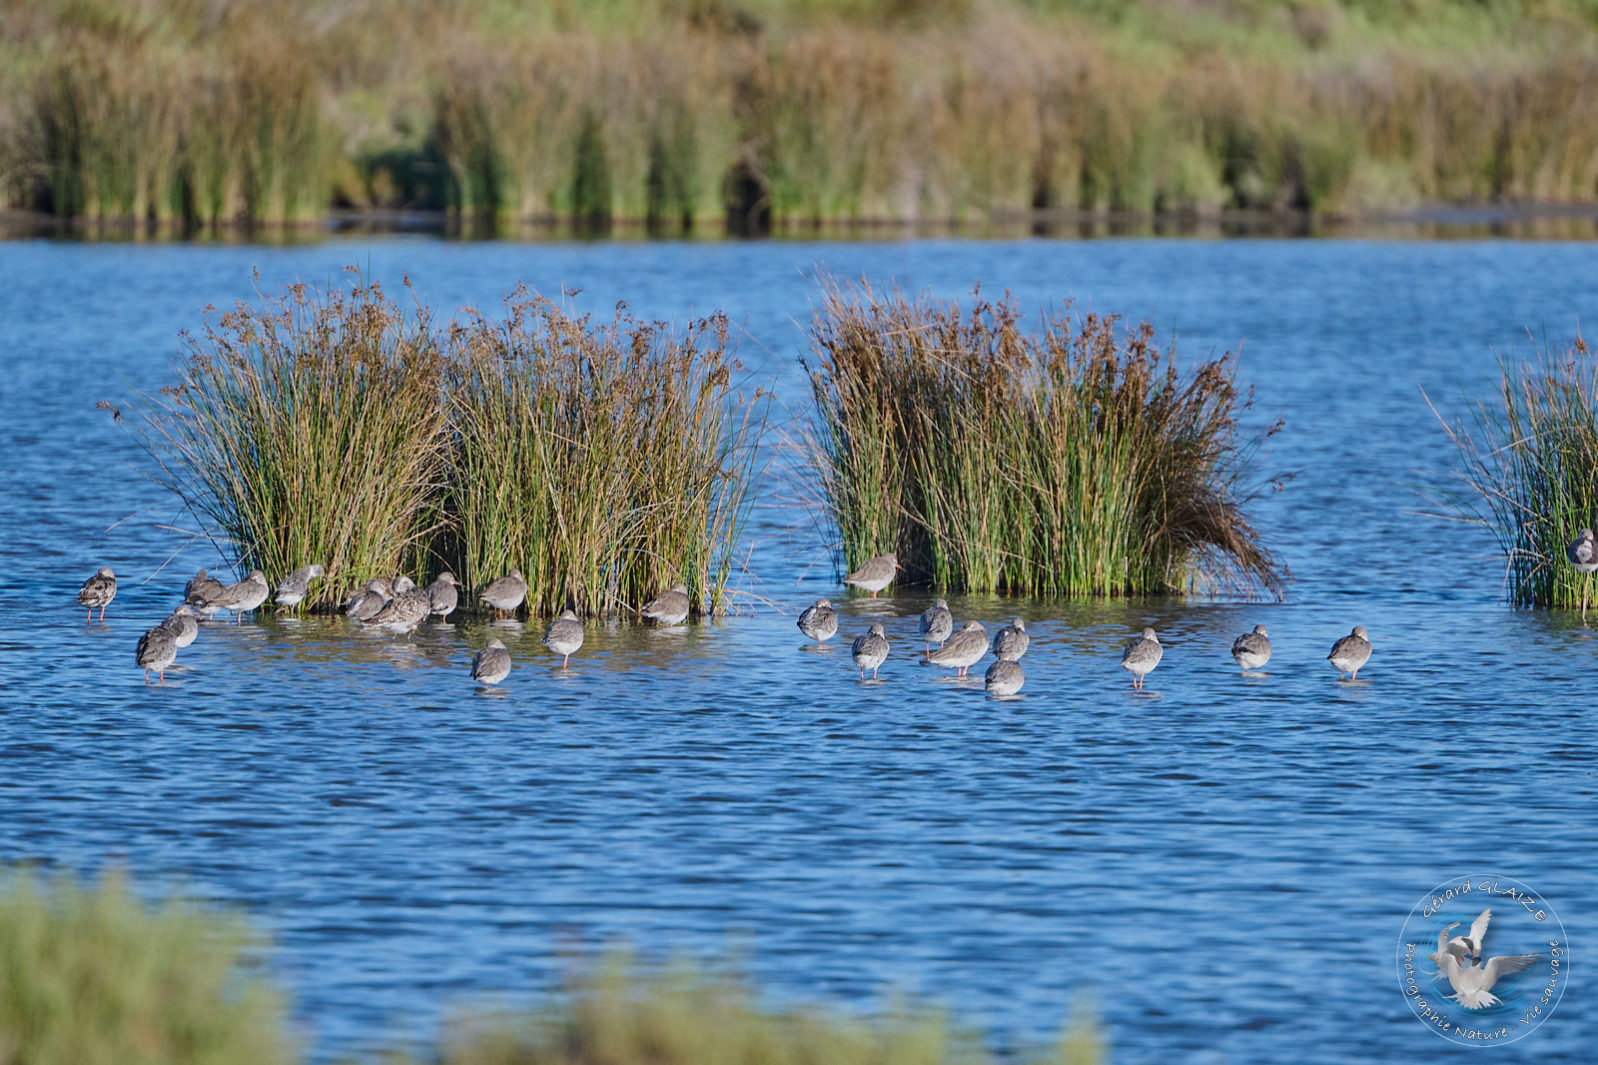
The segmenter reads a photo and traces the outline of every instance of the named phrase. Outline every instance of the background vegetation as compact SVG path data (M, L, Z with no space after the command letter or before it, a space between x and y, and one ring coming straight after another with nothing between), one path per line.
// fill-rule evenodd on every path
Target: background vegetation
M1051 596L1151 594L1170 590L1281 591L1277 566L1243 513L1252 445L1240 436L1237 418L1249 400L1237 390L1230 358L1210 359L1180 374L1171 355L1154 345L1151 325L1129 330L1113 317L1072 315L1070 306L1027 329L1013 300L989 301L976 294L970 305L834 285L826 290L811 327L810 371L819 420L811 445L826 509L839 528L848 569L887 550L897 552L904 579L954 590Z
M1492 399L1479 401L1466 419L1443 423L1461 455L1460 484L1441 493L1457 514L1488 527L1497 537L1505 559L1505 592L1519 605L1577 608L1596 591L1591 577L1577 573L1567 561L1566 548L1582 528L1598 528L1598 381L1598 362L1585 340L1580 338L1566 351L1543 346L1531 360L1501 360L1499 391Z
M284 997L262 971L261 944L238 916L176 900L152 904L139 899L120 875L85 885L66 875L44 880L26 871L6 870L0 880L0 1065L284 1065L304 1059L289 1039ZM446 1065L984 1065L992 1061L975 1032L928 1008L900 1005L870 1019L829 1009L768 1006L736 974L684 965L645 969L619 953L602 964L576 968L563 992L522 1012L463 1016L421 1060ZM1041 1065L1095 1065L1103 1059L1103 1043L1091 1020L1079 1016L1053 1051L1030 1059ZM382 1060L397 1065L418 1060L396 1050Z
M1433 201L1591 202L1598 197L1598 6L1582 0L788 0L343 0L0 0L0 203L73 217L206 223L311 220L334 208L445 208L498 220L566 219L745 228L842 220L960 220L1054 208L1209 211L1227 207L1356 212Z

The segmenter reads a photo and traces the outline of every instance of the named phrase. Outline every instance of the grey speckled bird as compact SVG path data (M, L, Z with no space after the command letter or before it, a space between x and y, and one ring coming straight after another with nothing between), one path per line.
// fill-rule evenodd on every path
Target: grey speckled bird
M871 669L873 679L877 678L879 668L886 660L890 651L890 646L881 623L873 623L865 633L855 639L851 647L851 655L863 681L866 668Z
M326 575L326 568L320 564L313 564L297 569L282 580L275 590L274 601L278 606L291 608L300 604L308 594L310 581Z
M471 670L472 678L485 685L496 685L507 677L511 669L511 658L505 644L497 638L490 638L482 650L474 657Z
M495 610L497 617L517 610L525 600L528 587L519 569L512 569L509 574L497 579L484 588L479 598Z
M388 578L378 578L369 582L346 602L346 615L354 620L364 622L370 621L392 597L392 581Z
M369 624L397 635L409 635L425 620L431 609L428 591L418 588L410 578L402 576L395 578L392 586L395 594L370 620Z
M450 571L442 571L426 589L429 600L431 613L446 619L458 607L460 583Z
M181 604L160 625L172 632L178 649L186 648L192 644L198 635L199 627L195 611L186 604Z
M641 610L642 617L654 620L663 626L673 626L683 623L687 618L690 608L690 599L685 583L676 583L668 590L644 605Z
M234 614L236 624L241 622L242 614L256 609L265 603L270 594L270 588L262 571L254 569L242 580L226 587L219 593L207 601L205 607L212 609L226 609Z
M991 651L1001 661L1018 661L1028 651L1030 640L1023 618L1013 617L1009 625L999 631L994 638Z
M937 598L932 606L921 614L918 624L918 633L923 636L927 653L931 652L930 643L935 640L942 646L953 632L954 618L944 598Z
M184 602L192 607L201 608L224 589L225 585L219 580L208 575L207 570L202 567L186 584L184 592Z
M1583 528L1578 533L1577 538L1567 546L1567 558L1576 571L1585 575L1588 579L1584 582L1581 609L1581 617L1584 625L1591 583L1591 574L1598 570L1598 543L1595 543L1593 531L1589 528Z
M1257 625L1251 632L1241 635L1235 640L1231 650L1232 656L1245 674L1263 667L1272 656L1272 648L1265 625Z
M1327 658L1339 671L1341 680L1346 673L1351 681L1357 678L1357 671L1365 665L1371 656L1372 648L1366 629L1362 626L1355 626L1349 636L1342 637L1333 646Z
M563 656L563 668L568 667L570 655L580 649L584 641L584 628L574 611L566 609L550 624L543 639L547 647Z
M147 685L149 671L157 671L164 685L164 670L175 661L177 649L176 638L172 632L163 626L157 626L144 634L138 642L136 654L136 664L144 670Z
M892 582L899 567L895 553L888 553L868 560L844 578L844 583L868 591L873 598Z
M927 661L935 665L958 669L958 676L966 676L970 667L982 659L987 654L989 643L986 631L981 622L969 621L946 641L942 647L927 654Z
M1134 690L1142 692L1146 675L1154 670L1163 656L1163 648L1153 627L1145 627L1140 635L1128 643L1121 658L1121 665L1134 675Z
M997 696L1007 696L1016 694L1022 687L1025 679L1023 671L1018 662L1008 659L1001 659L994 662L987 670L984 678L985 688L988 693Z
M838 616L828 599L819 599L811 606L806 608L800 613L797 623L799 629L806 636L822 643L836 635L838 628Z
M97 607L100 611L100 621L103 622L105 610L117 594L117 582L111 567L102 567L83 583L77 595L77 602L87 608L88 612L86 622L93 622L93 613Z

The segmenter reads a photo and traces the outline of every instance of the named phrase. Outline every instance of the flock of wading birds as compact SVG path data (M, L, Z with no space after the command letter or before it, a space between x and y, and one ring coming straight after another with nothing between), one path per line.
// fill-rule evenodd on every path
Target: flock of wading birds
M311 581L326 575L325 567L315 564L295 570L272 589L259 569L234 584L225 584L201 570L185 586L183 603L137 642L136 661L148 680L153 670L164 684L164 672L198 635L200 619L226 609L236 622L272 597L278 606L291 609L305 599ZM986 691L999 696L1014 695L1026 680L1019 661L1030 646L1024 620L1017 616L989 642L984 625L972 619L957 631L946 601L940 598L919 617L918 634L925 640L925 662L956 669L962 677L990 652L997 658L984 675ZM446 570L424 589L404 575L370 581L343 604L348 617L376 629L408 635L433 614L445 619L458 607L460 582ZM1124 648L1120 664L1132 674L1134 690L1143 691L1144 678L1157 667L1164 653L1154 628L1146 628ZM1338 639L1326 658L1351 680L1371 657L1372 646L1363 626L1355 626L1350 635ZM568 608L549 625L543 638L547 648L563 657L563 669L584 643L584 627L575 613ZM850 652L863 680L868 668L874 678L891 651L884 627L879 621L854 640ZM501 616L517 610L525 600L528 584L515 568L480 591L479 598ZM509 651L501 640L492 637L473 659L470 677L487 686L502 682L512 669ZM894 553L872 558L843 579L845 584L865 590L873 597L891 584L900 566ZM641 608L642 616L667 627L684 623L692 605L685 585L679 583ZM110 567L102 567L82 585L76 601L102 620L117 592L116 578ZM1245 674L1263 667L1273 653L1265 625L1236 638L1230 652ZM838 634L839 616L827 599L819 599L800 613L797 624L803 634L822 643ZM1589 575L1598 570L1598 546L1590 529L1583 529L1567 549L1568 560L1577 571Z

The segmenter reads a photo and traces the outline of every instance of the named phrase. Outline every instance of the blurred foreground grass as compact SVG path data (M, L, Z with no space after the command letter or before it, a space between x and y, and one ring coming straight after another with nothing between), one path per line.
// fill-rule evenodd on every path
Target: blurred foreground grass
M177 900L146 903L115 873L89 885L64 874L45 879L30 871L0 872L0 1065L274 1065L304 1060L289 1034L285 997L262 971L262 942L237 915ZM901 1002L872 1019L827 1009L766 1005L740 977L683 963L660 968L643 968L621 953L577 970L560 993L522 1012L472 1013L452 1022L433 1048L417 1054L396 1049L382 1056L387 1065L867 1065L981 1065L992 1060L977 1034L937 1010ZM1084 1015L1074 1020L1057 1046L1030 1059L1041 1065L1095 1065L1105 1058L1101 1037Z

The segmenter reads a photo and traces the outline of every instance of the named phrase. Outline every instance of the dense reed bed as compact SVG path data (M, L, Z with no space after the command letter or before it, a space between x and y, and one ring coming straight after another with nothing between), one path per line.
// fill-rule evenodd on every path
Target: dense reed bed
M743 228L866 220L970 220L1049 209L1212 212L1224 208L1372 211L1428 201L1591 203L1598 187L1598 8L1575 0L1460 5L1439 0L1380 5L1348 0L1296 4L991 0L909 4L894 0L626 0L597 4L359 0L210 5L188 0L0 0L0 193L6 204L90 219L296 221L339 207L445 208L497 220L551 219Z
M0 1062L19 1065L276 1065L305 1060L288 1035L286 997L261 970L261 942L238 915L177 900L145 902L117 875L86 885L64 875L45 880L25 871L6 871L0 885ZM929 1008L900 1004L872 1018L816 1007L770 1007L736 974L684 964L649 968L618 954L574 969L565 989L524 1012L466 1015L450 1026L423 1060L441 1065L932 1065L986 1065L992 1060L974 1031ZM1028 1059L1040 1065L1095 1065L1104 1058L1102 1040L1090 1019L1073 1019L1056 1048ZM417 1060L397 1049L381 1059L393 1065Z
M91 885L64 875L45 879L25 870L5 870L0 878L0 1062L32 1065L274 1065L298 1060L299 1054L289 1038L284 996L259 971L261 943L242 921L226 913L175 900L151 905L138 898L121 876L111 875Z
M1598 362L1582 338L1565 351L1544 346L1528 361L1501 360L1499 390L1492 399L1479 401L1466 419L1442 423L1462 458L1457 489L1441 493L1454 512L1493 531L1505 556L1505 591L1510 600L1524 606L1576 607L1581 604L1588 579L1568 565L1565 549L1581 529L1598 527L1598 371Z
M905 579L951 590L1045 595L1126 595L1201 589L1279 594L1279 571L1243 512L1252 448L1241 436L1237 420L1247 400L1239 394L1228 358L1207 360L1185 373L1154 345L1150 326L1126 331L1115 318L1071 315L1069 307L1028 331L1013 301L974 297L971 306L856 287L827 287L811 327L810 371L819 421L811 442L820 490L850 566L888 550L897 552Z
M605 324L569 314L549 301L520 290L507 301L505 318L495 323L473 314L455 333L448 391L453 458L449 494L456 574L474 588L518 566L529 581L529 604L538 613L555 613L569 605L590 615L639 605L679 580L687 584L698 614L722 613L764 421L764 395L740 400L725 315L694 322L681 332L620 314Z
M724 613L768 400L761 390L744 396L724 315L676 329L622 313L600 323L518 289L497 321L468 308L452 324L438 325L420 303L406 309L357 276L351 289L315 293L301 284L220 316L189 342L179 384L155 398L138 431L158 464L157 473L238 565L278 576L315 561L329 569L304 606L329 606L372 578L400 572L427 577L449 567L471 590L519 567L529 582L528 607L537 615L572 607L588 615L633 610L680 579L688 585L698 614Z
M143 425L144 442L160 462L158 475L243 569L256 567L276 577L315 561L327 567L328 575L315 592L322 601L334 601L374 577L421 570L430 560L430 548L442 529L448 444L441 394L448 357L425 309L407 310L359 277L347 292L333 287L320 294L298 284L255 305L240 304L188 340L178 386L164 390Z

